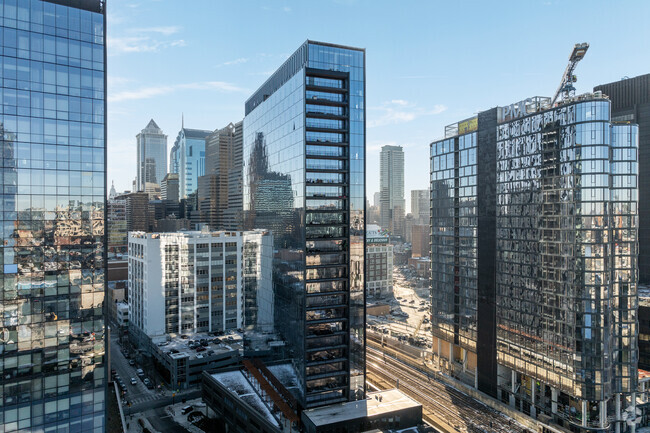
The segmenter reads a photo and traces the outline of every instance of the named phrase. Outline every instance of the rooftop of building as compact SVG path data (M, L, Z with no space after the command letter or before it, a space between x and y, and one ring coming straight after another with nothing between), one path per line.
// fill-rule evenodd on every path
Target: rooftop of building
M162 352L173 359L186 358L193 360L234 351L238 351L243 349L242 334L235 333L219 336L212 335L205 333L196 333L194 334L171 336L169 340L157 343L157 345Z
M187 140L187 138L194 139L204 139L214 131L210 130L207 130L193 129L182 127L181 131L184 131L184 135ZM179 136L180 136L180 130L179 132Z
M253 229L255 230L241 231L208 231L186 230L182 230L174 232L154 232L132 231L129 232L129 237L136 239L158 239L161 237L169 237L180 236L194 238L228 237L238 237L245 233L250 234L268 234L269 230L259 229Z
M231 392L235 394L242 400L248 404L261 415L270 421L273 425L277 426L286 431L287 424L281 427L279 420L284 420L283 412L276 404L268 400L268 395L263 399L259 392L251 385L250 376L247 376L246 369L231 370L213 374L212 377ZM296 395L299 389L299 382L295 371L290 363L281 363L274 365L267 365L268 370L291 394Z
M503 118L497 123L504 123L538 113L558 108L575 103L598 99L609 100L609 97L601 91L595 91L573 96L557 102L555 106L551 107L551 98L542 96L534 96L509 105L493 107L492 109L496 108L501 113L514 106L519 110L517 117L508 119L504 113ZM445 126L444 137L433 140L432 143L436 143L444 140L476 131L478 128L478 117L476 115ZM480 112L487 111L489 110L480 110Z
M267 419L271 424L280 428L280 424L264 401L252 386L248 380L240 370L212 374L213 378L243 401L249 405L261 415Z
M297 50L292 53L282 65L280 65L274 73L246 100L245 105L246 109L245 111L246 115L253 111L257 106L278 89L291 77L307 63L308 59L308 50L305 48L310 45L317 45L342 49L358 51L365 53L365 49L361 48L311 40L306 40Z
M315 426L319 426L355 420L368 417L375 417L406 409L421 407L421 404L412 399L397 389L368 393L366 399L357 401L341 403L307 410L303 411L303 416L307 416Z
M97 13L104 13L104 0L44 0L50 3L58 4Z

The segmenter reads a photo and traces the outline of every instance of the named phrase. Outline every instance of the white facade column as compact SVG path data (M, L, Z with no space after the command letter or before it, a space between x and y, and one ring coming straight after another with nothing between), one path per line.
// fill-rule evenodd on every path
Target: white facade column
M478 389L478 367L476 366L474 371L475 375L474 386L475 389Z
M467 350L463 349L461 349L462 351L462 355L463 359L462 364L462 370L464 374L466 372L467 356L468 358L467 352L468 354Z
M558 412L557 411L558 392L556 388L551 387L552 407L552 413L556 414Z
M599 416L600 428L604 428L606 424L607 412L607 401L601 401L599 404Z
M511 392L509 398L509 402L510 406L515 406L515 402L516 382L516 374L515 370L511 370Z
M582 426L585 427L587 426L587 410L588 410L587 406L587 402L586 400L582 400L581 402L582 420Z
M536 409L535 405L536 401L536 382L534 378L530 378L531 384L531 402L530 415L534 420L536 417Z
M616 395L615 393L615 411L616 421L621 421L621 400L620 402L621 395L617 393ZM619 422L615 422L615 433L621 433L620 429L621 425Z

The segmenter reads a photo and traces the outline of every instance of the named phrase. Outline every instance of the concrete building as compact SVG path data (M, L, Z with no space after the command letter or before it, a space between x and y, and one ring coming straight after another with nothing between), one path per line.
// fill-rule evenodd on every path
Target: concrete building
M429 224L423 225L416 224L412 226L412 232L411 241L412 247L411 249L412 253L412 257L429 257L430 253L430 238L429 240L430 232L430 228Z
M242 156L243 134L242 122L235 124L231 123L224 128L216 130L206 137L205 175L200 177L197 197L200 216L200 223L207 224L211 229L228 230L235 230L241 228L242 202Z
M404 185L404 154L401 146L393 146L387 145L382 147L380 154L380 226L385 230L389 230L394 236L404 236L403 225L405 214Z
M184 334L182 339L180 336L168 337L165 341L156 343L150 342L150 351L153 364L167 385L177 390L200 387L202 372L213 372L231 366L236 365L240 362L243 349L242 335L234 333L226 336L217 337L206 334Z
M126 203L126 228L127 232L134 231L151 231L153 227L153 220L149 208L149 195L145 192L135 192L117 196L115 200L124 200Z
M180 202L179 191L179 173L168 173L164 178L161 183L161 200L167 200L176 202Z
M159 185L167 173L167 137L152 118L147 125L136 137L137 146L136 147L137 152L136 191L145 191L145 187L147 183Z
M251 232L192 232L158 233L129 232L129 290L128 294L130 329L134 341L142 346L150 339L154 342L165 341L168 335L193 334L203 332L225 332L242 328L244 324L244 246L249 242L260 242L258 249L262 250L254 264L262 268L256 273L248 269L246 283L256 286L249 296L256 296L263 300L272 299L272 294L258 292L271 291L271 265L263 263L266 257L271 257L272 253L264 249L270 242L264 242L265 233L255 231Z
M307 408L338 402L363 399L365 390L365 241L365 51L360 49L307 40L246 102L244 125L244 184L243 203L245 228L263 228L273 232L275 255L273 266L276 320L275 328L287 341L288 350L293 350L293 363L299 383L295 397Z
M128 303L124 302L118 302L115 307L116 317L116 322L119 328L128 329L128 316L129 308Z
M426 190L411 190L411 213L417 224L422 225L430 225L430 192L427 188Z
M383 298L391 294L393 289L393 247L390 243L389 237L387 233L382 231L379 226L368 224L366 232L366 256L367 264L366 287L368 297L379 298Z
M335 432L346 433L355 433L363 431L385 431L392 429L399 431L408 428L415 428L422 424L422 406L397 389L368 393L367 398L359 401L339 403L307 410L300 410L299 402L291 399L291 390L298 388L298 379L289 364L266 365L255 360L251 362L245 362L244 367L224 370L212 374L205 372L202 377L202 396L211 412L224 426L225 431L236 433L288 433L292 432L317 433ZM289 397L285 402L285 396Z
M522 102L481 112L475 117L447 126L444 139L431 143L432 236L431 243L433 350L451 375L533 417L550 419L573 432L629 432L625 411L635 412L638 352L636 255L637 247L637 172L638 127L611 122L609 100L600 93L575 96L550 107L550 98L534 97Z
M108 259L120 258L126 255L128 250L127 231L127 204L126 199L107 199L107 220L108 242Z

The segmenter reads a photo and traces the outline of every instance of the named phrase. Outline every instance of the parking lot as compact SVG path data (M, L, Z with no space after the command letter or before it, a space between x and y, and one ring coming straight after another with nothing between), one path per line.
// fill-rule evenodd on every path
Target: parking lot
M392 335L417 346L431 348L430 320L431 308L428 288L415 289L414 281L409 281L404 274L403 267L395 266L393 274L393 295L384 301L389 303L391 308L391 314L385 317L379 316L368 316L367 323L372 329Z

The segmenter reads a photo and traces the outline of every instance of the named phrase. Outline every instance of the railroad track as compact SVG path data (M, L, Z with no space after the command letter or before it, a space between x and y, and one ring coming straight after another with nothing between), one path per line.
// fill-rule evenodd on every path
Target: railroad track
M423 405L423 419L441 428L449 427L445 430L469 433L530 433L530 430L522 426L506 416L458 390L439 381L433 376L428 375L388 355L384 356L382 352L367 345L366 351L367 365L367 372L379 380L378 386L384 385L388 388L394 388L399 380L399 389Z

